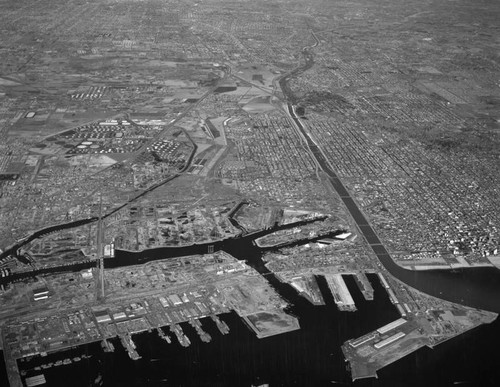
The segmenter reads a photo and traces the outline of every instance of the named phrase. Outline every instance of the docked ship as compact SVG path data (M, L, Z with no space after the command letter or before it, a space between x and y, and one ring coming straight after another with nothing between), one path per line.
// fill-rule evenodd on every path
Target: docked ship
M206 332L202 329L201 322L197 319L191 319L190 321L189 319L189 324L194 328L202 341L208 343L212 340L211 336Z
M156 329L159 336L161 338L166 341L166 342L170 344L171 343L171 339L169 335L165 334L163 330L159 327Z
M136 346L132 339L131 335L130 334L126 334L122 336L120 336L120 338L121 342L125 349L126 349L129 356L132 360L137 360L141 358L141 357L136 350Z
M170 330L175 334L180 344L185 347L188 347L191 343L189 339L184 333L181 327L177 324L174 324L170 326Z
M229 333L229 328L227 324L223 321L216 315L211 315L212 320L216 323L217 327L222 334L225 335Z

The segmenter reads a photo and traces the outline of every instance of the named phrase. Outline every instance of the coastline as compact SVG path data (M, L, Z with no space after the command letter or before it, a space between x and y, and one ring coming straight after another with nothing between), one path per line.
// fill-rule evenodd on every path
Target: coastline
M433 265L427 264L417 265L413 264L409 265L403 265L398 261L394 261L398 266L404 269L414 271L420 271L443 270L468 269L484 267L489 267L493 268L498 267L490 263L466 264L459 263L457 264L441 264Z

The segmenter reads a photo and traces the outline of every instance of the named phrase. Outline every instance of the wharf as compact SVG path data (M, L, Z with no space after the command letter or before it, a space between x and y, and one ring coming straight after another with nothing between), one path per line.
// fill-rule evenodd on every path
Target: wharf
M378 275L380 280L388 295L391 302L392 303L396 306L398 310L403 317L407 315L406 314L403 308L399 305L399 301L396 295L392 289L388 282L385 278L382 273L378 272Z
M327 282L329 288L336 303L339 310L344 311L355 311L357 310L353 299L343 279L341 274L325 274L324 276Z
M33 387L46 384L46 380L44 375L42 374L34 376L27 378L26 378L25 382L27 387Z
M325 302L322 295L321 291L318 286L316 278L314 275L311 275L306 277L306 286L305 288L307 297L306 298L314 305L325 305Z
M275 275L281 282L288 283L297 290L301 296L305 298L314 305L325 305L325 303L318 285L314 275L312 274L305 274L288 279L284 277L279 273L275 273Z
M365 299L366 300L373 300L374 298L374 290L372 286L365 273L360 271L355 274L356 285L357 284Z
M57 312L49 309L32 311L31 314L20 316L7 321L1 328L1 341L10 387L23 387L25 376L21 375L17 360L41 356L74 348L91 343L99 343L104 352L113 352L117 344L110 340L118 337L132 359L140 359L132 340L133 334L141 332L151 332L159 327L186 322L190 319L197 319L212 314L230 312L229 308L223 306L216 296L210 294L205 296L193 294L187 303L183 298L182 304L173 305L170 300L163 299L165 305L158 299L151 297L145 301L137 302L135 297L122 300L136 307L110 304L67 309ZM176 333L182 346L190 346L190 340L184 334L178 325L172 332ZM230 331L226 324L214 316L213 318L222 334L226 334ZM168 331L164 327L165 341L171 342L171 336L165 335ZM51 335L40 334L40 325ZM200 332L203 340L208 341L208 334Z
M342 349L345 359L349 362L353 381L357 379L377 377L376 371L398 360L424 346L429 346L430 342L427 328L430 325L425 317L416 317L412 316L408 320L402 318L398 319L356 339L349 340L343 344Z
M300 329L300 326L298 320L295 316L287 314L281 310L272 310L270 311L264 311L240 316L245 324L256 334L259 339L293 331Z

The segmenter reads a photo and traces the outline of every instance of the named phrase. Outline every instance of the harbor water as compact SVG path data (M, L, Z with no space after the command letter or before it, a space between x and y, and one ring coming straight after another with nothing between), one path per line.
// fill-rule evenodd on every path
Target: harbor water
M467 381L476 386L496 386L500 378L498 363L499 357L495 344L500 340L500 325L497 321L490 325L478 328L432 349L424 348L381 370L378 379L368 379L352 382L340 348L347 339L360 336L398 318L398 314L375 275L368 275L375 291L374 301L365 301L352 276L343 276L357 306L357 312L338 312L324 279L318 276L318 283L326 302L325 306L314 306L301 297L289 286L272 280L272 284L294 305L288 311L299 318L301 330L258 340L234 312L220 316L229 325L230 333L223 336L209 317L201 320L203 328L212 338L211 343L203 343L189 323L181 324L191 341L190 347L184 348L173 337L171 345L154 333L144 333L133 336L141 359L136 361L130 359L117 340L113 341L115 353L105 353L97 343L19 363L21 370L25 370L28 376L39 374L33 367L85 354L89 357L68 365L55 366L42 370L49 386L75 386L115 386L119 387L176 386L248 386L267 383L271 386L325 386L334 384L364 386L450 386Z

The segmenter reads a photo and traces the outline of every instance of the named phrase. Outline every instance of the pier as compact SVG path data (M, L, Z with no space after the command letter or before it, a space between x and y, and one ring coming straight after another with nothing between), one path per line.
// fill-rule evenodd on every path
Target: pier
M136 360L141 358L132 339L133 334L140 332L151 332L155 330L159 337L168 343L172 343L171 335L167 334L166 325L170 325L175 321L174 325L169 328L176 336L182 346L186 347L192 344L178 323L187 321L187 315L173 311L168 314L162 309L160 313L151 313L148 319L142 318L135 318L113 323L108 311L97 320L98 336L87 335L84 341L68 336L68 340L53 342L49 345L43 342L35 336L28 341L29 345L21 344L7 340L4 335L11 335L18 330L18 326L11 326L7 329L2 329L0 342L3 350L7 376L11 387L23 387L25 383L25 375L20 374L17 361L21 359L37 356L43 357L53 353L62 351L93 342L98 342L105 353L113 353L116 349L111 339L118 338L131 359ZM199 318L209 313L208 307L201 302L197 302L201 311L196 317L191 314L191 324L196 330L203 342L210 342L212 338L208 333L203 330ZM216 315L210 315L221 334L225 335L229 333L229 326ZM70 360L60 362L43 364L36 367L34 371L42 371L49 368L71 364ZM85 318L90 319L93 314L92 310L84 310ZM81 361L79 357L73 361ZM188 310L195 310L193 307ZM165 325L164 329L160 327Z
M372 286L365 273L360 271L355 274L356 285L357 284L365 299L366 300L373 300L374 298L374 290Z
M353 299L343 279L341 274L325 274L324 276L327 282L329 288L336 304L339 310L344 311L355 311L357 310Z
M385 278L382 273L379 272L378 275L381 282L388 295L390 300L392 304L394 304L401 316L401 317L405 317L407 316L407 312L411 312L411 311L407 304L401 305L395 293L391 288L389 284Z
M46 380L44 375L42 374L31 377L27 378L26 378L25 382L27 387L33 387L46 384Z
M314 305L325 305L324 300L320 291L314 275L312 274L296 276L288 280L286 278L282 278L278 273L274 275L282 282L288 283L297 290L301 296L305 298Z

